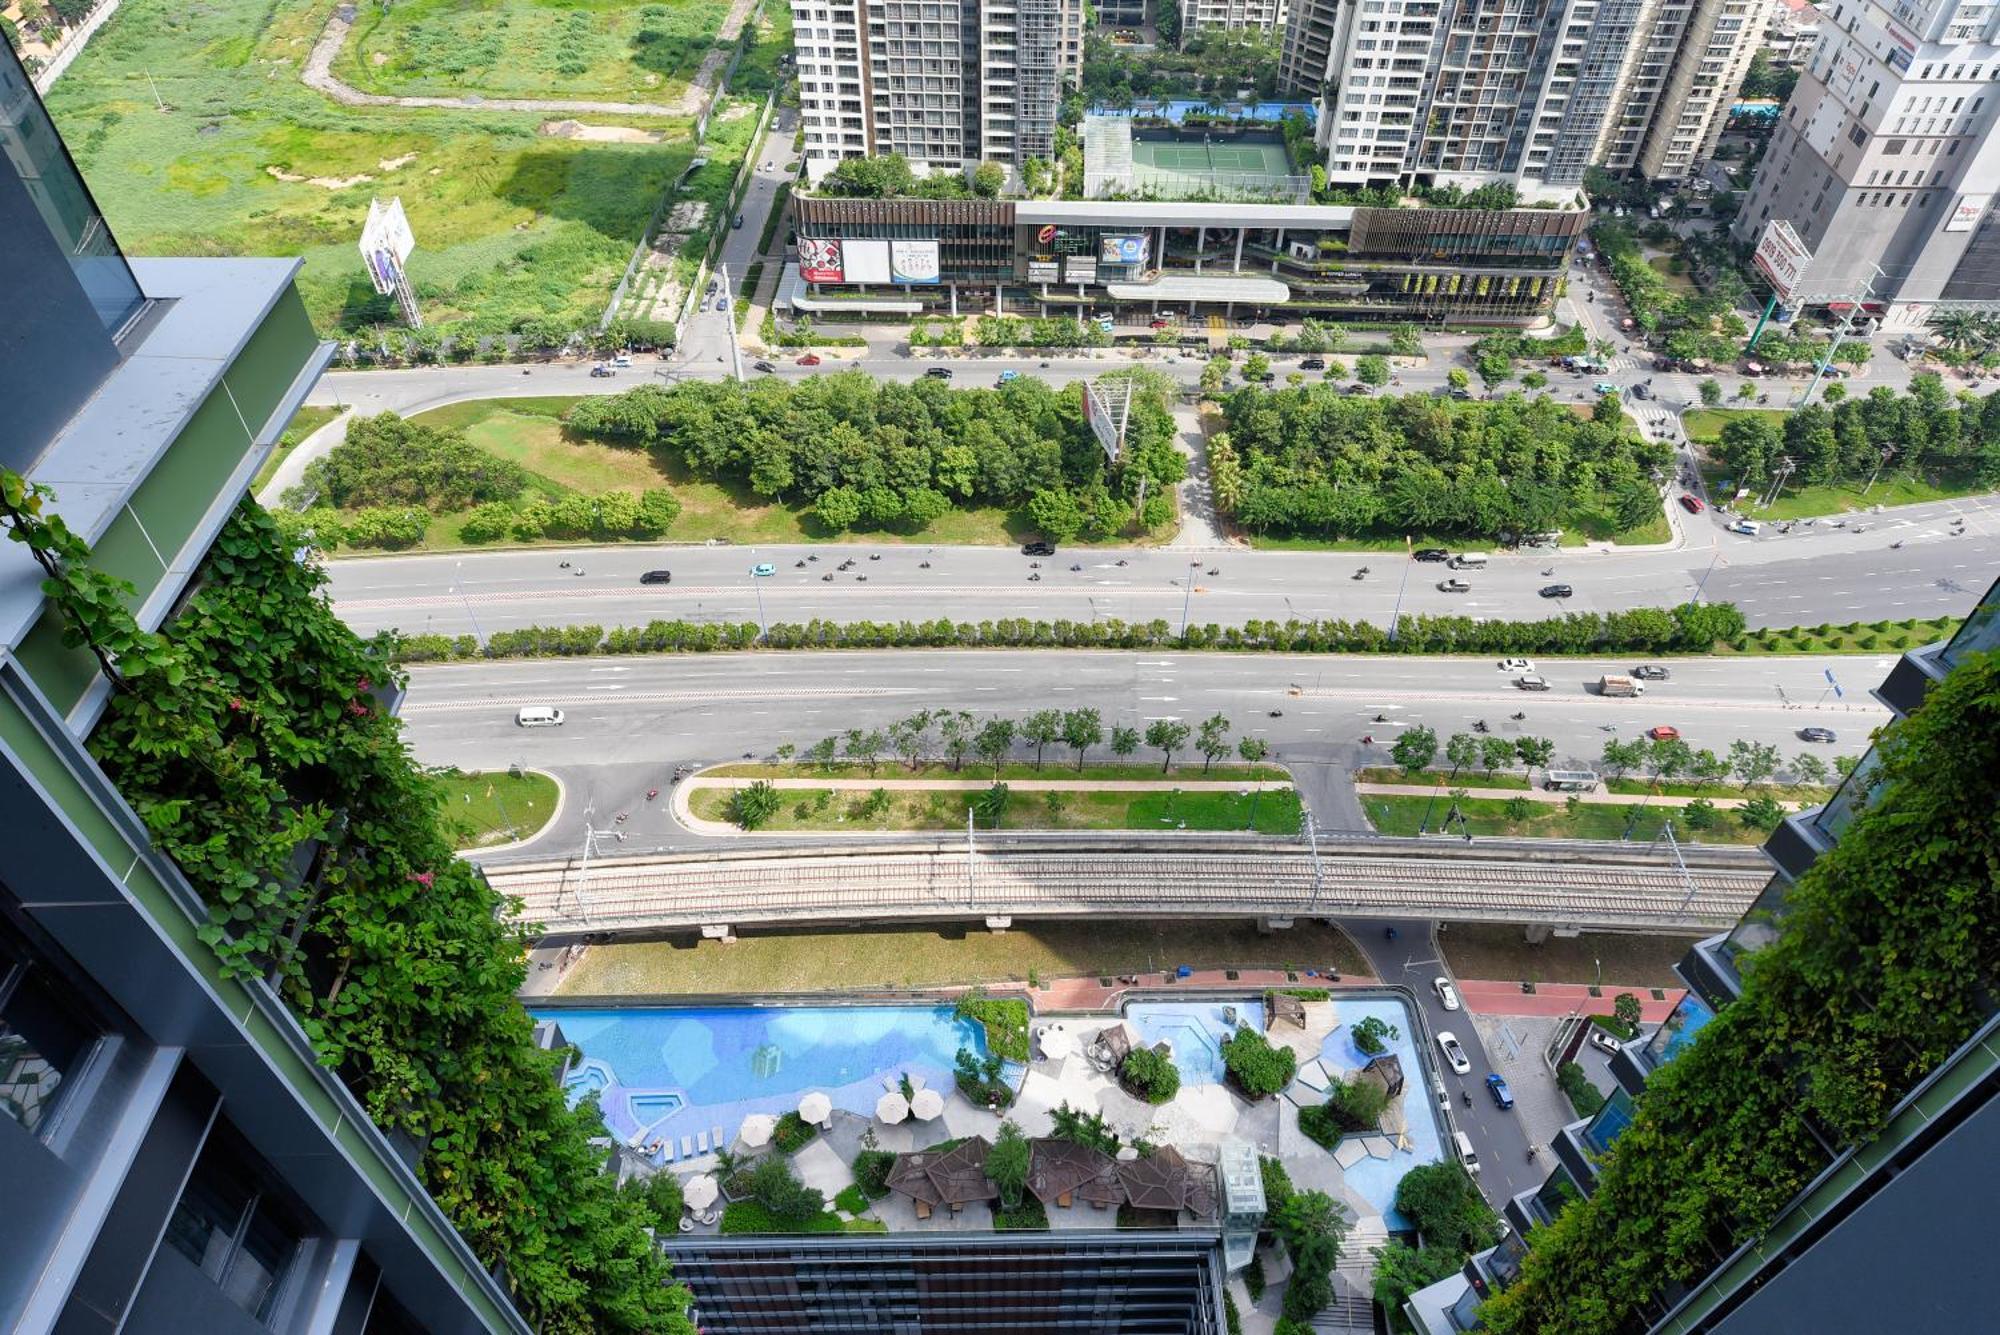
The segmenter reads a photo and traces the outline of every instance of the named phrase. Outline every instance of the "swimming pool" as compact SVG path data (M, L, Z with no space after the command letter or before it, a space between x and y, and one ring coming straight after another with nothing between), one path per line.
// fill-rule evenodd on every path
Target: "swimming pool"
M791 1112L804 1092L824 1091L838 1108L871 1115L886 1075L919 1074L931 1087L949 1091L957 1049L963 1046L985 1056L984 1028L941 1006L805 1006L787 1007L560 1009L533 1012L535 1020L553 1020L585 1056L565 1083L573 1103L596 1091L610 1132L628 1141L636 1134L693 1135L721 1127L730 1138L745 1114Z
M1148 1047L1165 1040L1171 1047L1173 1061L1185 1083L1222 1084L1225 1072L1219 1046L1241 1026L1264 1032L1264 1016L1262 999L1251 997L1236 1001L1192 1002L1138 1001L1126 1005L1125 1017Z
M1444 1159L1437 1106L1429 1088L1429 1078L1417 1051L1415 1022L1406 1003L1396 997L1349 997L1336 994L1333 1002L1340 1025L1322 1042L1322 1058L1327 1068L1353 1070L1366 1060L1356 1051L1352 1039L1353 1027L1368 1016L1382 1019L1397 1029L1398 1037L1387 1040L1388 1051L1398 1057L1406 1082L1402 1104L1408 1141L1407 1148L1398 1146L1385 1158L1369 1156L1343 1169L1343 1182L1381 1212L1391 1231L1413 1227L1394 1208L1395 1188L1410 1169Z

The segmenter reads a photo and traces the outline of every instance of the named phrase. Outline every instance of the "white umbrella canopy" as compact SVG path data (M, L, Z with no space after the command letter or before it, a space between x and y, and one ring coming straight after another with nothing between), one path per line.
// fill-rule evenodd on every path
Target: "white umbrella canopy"
M830 1097L822 1092L814 1091L803 1096L797 1110L801 1119L809 1124L818 1125L825 1122L830 1116L832 1108Z
M929 1121L938 1117L944 1110L944 1099L937 1090L927 1088L918 1091L909 1106L911 1112L919 1121Z
M904 1121L912 1111L911 1105L898 1090L884 1093L878 1100L875 1110L876 1118L887 1124L895 1124Z
M768 1114L754 1114L745 1117L739 1131L739 1138L746 1147L757 1148L769 1144L774 1133L776 1119Z
M688 1180L683 1186L683 1198L686 1206L696 1211L705 1210L714 1204L719 1194L719 1187L714 1177L704 1174Z
M1075 1051L1074 1039L1070 1032L1060 1025L1046 1025L1038 1033L1039 1046L1045 1058L1056 1061L1064 1060Z

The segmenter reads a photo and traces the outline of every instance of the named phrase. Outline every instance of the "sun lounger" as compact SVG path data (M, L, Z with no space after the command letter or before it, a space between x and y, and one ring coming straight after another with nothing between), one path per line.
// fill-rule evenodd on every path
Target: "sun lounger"
M671 1138L662 1138L660 1142L660 1153L662 1165L669 1164L675 1161L677 1157Z
M727 1144L722 1126L714 1126L711 1131L711 1143L714 1148L719 1151Z
M696 1143L696 1148L698 1153L706 1154L709 1150L709 1137L707 1132L702 1132L697 1134Z
M680 1157L685 1158L691 1157L694 1152L693 1147L693 1137L683 1135L680 1139Z

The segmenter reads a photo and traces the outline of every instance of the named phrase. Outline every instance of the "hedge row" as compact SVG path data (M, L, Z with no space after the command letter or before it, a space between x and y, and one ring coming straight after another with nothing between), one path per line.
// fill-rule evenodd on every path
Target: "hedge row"
M1003 619L973 623L947 620L838 623L824 620L770 625L763 647L775 649L994 647L1151 649L1160 648L1303 652L1578 654L1704 652L1743 633L1743 619L1731 604L1691 608L1641 609L1608 614L1576 613L1534 622L1479 621L1464 617L1405 616L1392 643L1385 628L1364 621L1252 621L1240 626L1196 625L1179 634L1166 619L1147 622ZM655 620L642 627L531 627L494 633L482 647L472 635L416 634L401 637L400 658L406 662L500 658L731 651L758 647L757 624Z

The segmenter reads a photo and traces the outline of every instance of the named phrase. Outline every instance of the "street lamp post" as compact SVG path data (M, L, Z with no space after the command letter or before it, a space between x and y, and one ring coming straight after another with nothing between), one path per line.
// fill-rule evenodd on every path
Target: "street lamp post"
M469 599L463 588L462 579L462 561L454 563L453 588L460 596L462 606L473 628L476 643L483 646L485 638L470 604Z
M1200 561L1190 562L1184 593L1183 619L1179 637L1185 642L1191 606L1191 596L1194 585L1196 571L1200 570Z
M1879 451L1878 464L1871 474L1870 482L1864 488L1864 495L1868 494L1877 480L1882 469L1897 451L1897 447L1890 444L1884 444Z
M750 571L754 590L756 595L759 616L760 632L759 643L766 642L768 635L768 630L761 590L761 583L762 577L753 565Z
M1406 557L1388 635L1390 643L1395 643L1397 639L1400 610L1407 584L1408 575L1413 561L1413 539L1406 534Z
M1699 581L1695 590L1687 606L1690 610L1697 605L1704 592L1707 580L1714 570L1720 559L1720 550L1719 545L1715 551L1710 564Z

